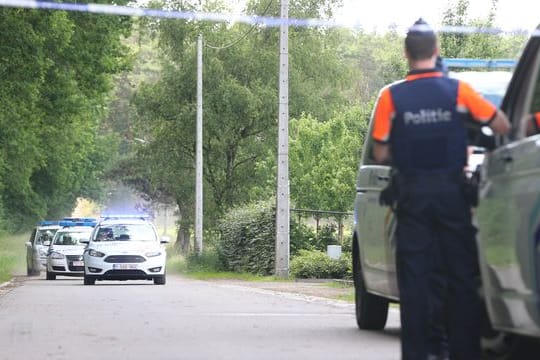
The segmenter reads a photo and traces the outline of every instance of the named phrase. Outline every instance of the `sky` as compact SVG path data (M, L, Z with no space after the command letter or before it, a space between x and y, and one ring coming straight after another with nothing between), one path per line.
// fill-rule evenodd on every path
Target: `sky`
M434 26L440 25L443 13L450 3L456 4L458 0L343 0L345 7L336 15L337 19L353 23L358 22L364 30L384 31L388 26L394 23L400 28L405 28L409 26L420 17L424 18L428 23ZM540 0L498 0L495 25L506 31L520 29L532 32L540 23ZM492 0L470 0L469 10L470 18L485 18L490 11Z

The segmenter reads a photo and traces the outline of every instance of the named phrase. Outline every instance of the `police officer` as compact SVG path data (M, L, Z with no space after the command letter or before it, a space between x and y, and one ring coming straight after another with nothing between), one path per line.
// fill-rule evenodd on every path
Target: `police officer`
M440 290L444 293L450 359L476 360L481 358L480 339L480 322L481 306L478 291L479 270L475 240L475 230L471 220L471 205L463 194L463 170L467 162L467 143L465 121L470 118L492 128L495 133L504 134L509 133L510 125L506 116L464 82L446 77L435 67L439 49L437 36L429 25L420 18L408 31L405 41L405 54L409 64L410 71L405 80L388 86L381 90L375 109L372 136L375 142L373 155L378 162L385 163L391 161L398 174L399 193L397 210L396 261L401 313L401 351L403 360L421 360L433 358L428 343L434 306L441 297ZM438 275L444 279L445 289L437 288L433 281Z

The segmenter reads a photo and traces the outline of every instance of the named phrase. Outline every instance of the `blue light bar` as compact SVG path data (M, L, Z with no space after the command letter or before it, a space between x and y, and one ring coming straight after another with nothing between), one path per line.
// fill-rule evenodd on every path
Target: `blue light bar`
M150 218L150 215L146 214L105 214L101 215L101 220L121 219L139 219L146 220Z
M88 219L84 221L78 221L64 220L59 222L59 225L65 227L84 226L86 226L93 227L97 225L97 223L94 219L94 221L89 221Z
M460 58L443 58L443 62L447 67L470 68L514 68L518 62L516 60L508 59L482 59Z
M38 226L48 226L59 225L59 221L40 221L38 224Z
M97 220L96 218L86 217L65 217L61 220L67 221L80 222L96 222Z

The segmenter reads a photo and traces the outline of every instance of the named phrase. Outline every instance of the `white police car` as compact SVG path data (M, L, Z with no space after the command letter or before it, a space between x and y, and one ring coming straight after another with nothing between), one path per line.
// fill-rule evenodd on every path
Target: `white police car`
M169 242L167 236L159 239L154 225L149 221L148 216L128 215L109 215L102 218L94 229L84 253L84 285L94 285L97 280L153 280L154 284L161 285L166 284L166 250L164 244Z
M27 253L26 257L27 263L27 276L36 275L40 275L40 271L46 269L47 255L48 248L54 235L59 228L58 221L40 221L34 229L30 237L29 241L26 242L26 247Z
M46 270L46 280L55 280L57 275L68 276L83 276L84 270L83 254L85 246L89 239L92 232L93 228L97 223L94 219L85 219L85 221L73 222L75 221L60 221L58 225L63 226L56 233L49 247L48 252Z

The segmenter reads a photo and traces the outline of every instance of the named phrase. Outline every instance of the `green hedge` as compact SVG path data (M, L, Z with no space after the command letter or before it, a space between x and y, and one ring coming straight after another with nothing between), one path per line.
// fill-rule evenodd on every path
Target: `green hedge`
M233 209L227 213L218 225L220 236L215 241L215 248L220 259L216 264L223 265L225 271L245 272L260 275L273 275L275 270L275 243L276 235L275 212L275 200L268 200ZM337 243L335 236L335 229L330 226L323 226L317 236L313 228L298 223L291 217L290 222L290 241L291 267L292 275L298 277L327 278L346 278L350 272L350 260L344 252L342 260L331 260L324 252L327 245ZM293 264L296 264L296 274L293 269Z
M352 278L351 257L350 253L343 253L339 260L332 259L324 252L316 250L301 250L298 255L292 258L290 265L291 276L298 278L314 278L337 279L348 279Z
M224 264L226 270L264 275L270 275L274 273L275 246L275 211L272 203L267 201L251 204L244 207L234 209L228 212L219 224L221 236L217 242L216 247L222 263Z

